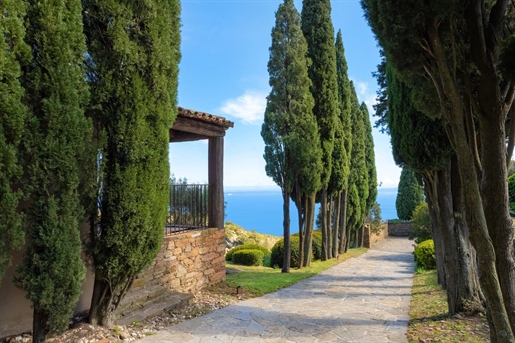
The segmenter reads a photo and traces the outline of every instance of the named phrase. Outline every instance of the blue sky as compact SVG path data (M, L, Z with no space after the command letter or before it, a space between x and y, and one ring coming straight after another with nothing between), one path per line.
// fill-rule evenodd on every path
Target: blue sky
M178 100L179 106L225 117L235 123L234 127L228 130L225 138L224 181L226 189L241 187L275 187L274 182L265 175L263 154L264 146L260 133L267 96L269 91L267 66L271 41L271 30L275 22L275 13L282 0L182 0L182 60L180 66ZM359 1L332 0L332 18L336 33L338 29L342 30L349 77L354 81L360 102L365 101L372 116L377 84L372 75L380 61L379 52L376 42L363 16ZM207 141L170 144L170 171L177 177L187 177L189 181L203 183L207 181ZM378 179L383 188L396 187L400 176L400 169L393 162L389 137L373 129ZM295 6L301 12L302 0L295 0Z

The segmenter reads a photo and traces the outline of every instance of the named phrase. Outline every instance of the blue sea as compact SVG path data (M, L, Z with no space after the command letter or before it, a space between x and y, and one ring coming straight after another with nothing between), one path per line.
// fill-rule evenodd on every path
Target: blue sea
M259 190L255 189L249 190L243 190L234 189L225 192L226 210L226 221L230 221L250 231L254 230L259 233L270 234L278 236L283 236L283 205L282 196L280 190L273 189ZM397 188L379 188L377 200L381 208L381 216L383 220L393 219L397 218L395 206L395 201L397 193ZM291 223L290 228L292 234L298 231L297 210L294 203L290 201L290 215ZM317 204L317 213L319 205Z

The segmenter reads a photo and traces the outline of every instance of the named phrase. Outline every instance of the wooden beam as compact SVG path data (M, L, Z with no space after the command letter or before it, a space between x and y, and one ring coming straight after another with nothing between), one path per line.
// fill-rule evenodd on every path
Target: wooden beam
M178 116L175 121L172 127L172 130L179 131L187 132L204 136L211 137L221 137L225 136L225 130L224 128L211 123L201 121L189 118Z
M220 229L224 227L224 204L223 181L223 163L224 137L215 137L213 138L209 138L208 150L209 168L208 176L209 182L209 226L218 228Z
M181 142L192 141L208 139L210 137L201 135L180 131L176 131L170 128L169 133L169 142Z

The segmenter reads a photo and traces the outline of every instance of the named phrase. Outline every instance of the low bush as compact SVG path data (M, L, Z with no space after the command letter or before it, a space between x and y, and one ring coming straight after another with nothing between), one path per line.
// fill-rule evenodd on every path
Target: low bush
M277 242L272 249L271 256L271 263L270 261L271 268L277 266L281 269L283 267L284 253L284 239L282 239ZM291 236L290 238L291 252L291 256L290 267L295 268L299 267L299 239L298 235L296 236Z
M431 239L425 241L421 243L416 246L414 251L415 259L417 266L423 269L427 270L431 270L436 268L436 261L434 245L434 241Z
M312 246L313 260L320 260L322 255L322 235L321 230L314 230L313 233ZM292 237L298 237L300 233L296 233L291 236Z
M515 202L515 173L508 178L509 202Z
M232 260L234 264L249 266L259 266L263 265L264 255L262 251L255 249L240 249L232 254Z
M243 250L258 250L262 252L264 256L268 256L272 253L265 247L257 244L245 244L234 247L226 253L225 260L228 261L232 261L234 262L233 258L233 254L238 251Z

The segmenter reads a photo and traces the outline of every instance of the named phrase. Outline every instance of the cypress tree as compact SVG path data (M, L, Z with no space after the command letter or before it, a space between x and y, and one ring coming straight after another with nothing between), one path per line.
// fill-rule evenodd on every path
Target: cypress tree
M272 44L270 50L270 57L268 68L272 90L267 98L267 104L261 134L265 143L265 149L264 158L266 162L266 172L282 190L283 198L284 259L282 271L287 274L290 270L290 258L291 252L290 239L290 198L295 182L299 182L302 171L316 175L316 169L310 161L319 157L320 152L316 148L311 150L312 146L319 147L319 142L316 121L312 113L313 99L309 89L311 82L307 73L308 61L306 57L307 49L307 44L300 28L300 15L295 8L292 0L285 0L276 13L276 23L272 31ZM301 183L305 184L311 180L303 179Z
M369 115L368 109L365 103L363 102L360 107L363 116L362 118L364 122L365 135L364 139L365 145L365 151L366 165L368 176L368 196L366 200L366 216L375 204L377 197L377 175L375 161L374 142L372 132L372 128Z
M92 89L92 101L89 113L103 130L101 134L105 139L105 144L99 147L101 167L100 217L92 223L89 254L92 260L95 273L95 281L89 319L90 323L111 326L115 319L116 310L137 274L151 263L160 249L167 212L169 185L169 173L168 152L169 130L177 114L176 102L180 53L180 5L178 0L125 1L117 0L84 0L83 5L87 14L84 19L89 52L88 71Z
M333 212L333 218L334 224L332 234L332 253L333 257L337 257L339 253L343 253L345 238L347 196L349 184L348 182L350 171L350 160L352 145L351 106L350 82L347 73L348 69L345 57L341 29L337 34L335 45L336 55L336 65L338 89L338 93L339 115L336 121L335 134L335 147L333 153L334 164L330 182L330 187L331 192L336 192L336 202Z
M356 233L362 228L366 215L366 201L368 197L368 172L366 164L365 147L365 135L364 120L362 119L363 113L360 108L354 85L351 80L350 84L351 94L351 111L352 133L352 142L351 165L350 169L348 203L347 207L348 211L347 218L347 231L346 236L350 239L350 233Z
M60 331L66 328L78 299L85 274L85 268L81 259L81 244L79 227L84 217L84 209L81 204L79 190L84 169L90 168L84 162L91 140L91 123L84 115L84 108L88 100L88 92L83 61L86 49L81 16L82 7L80 0L54 1L28 1L26 40L32 51L32 62L24 67L22 80L26 93L25 102L29 109L27 133L24 137L24 154L27 178L24 182L29 203L26 215L26 225L27 243L22 266L18 270L17 283L26 293L33 306L33 342L43 342L47 333Z
M338 87L336 77L336 56L334 42L334 29L332 24L330 0L303 0L302 16L302 30L308 44L308 57L313 61L308 71L309 76L312 82L311 91L315 101L313 112L316 116L320 134L323 168L321 179L322 185L321 191L322 231L322 260L329 258L329 240L327 208L327 190L332 168L332 155L334 147L335 121L339 113L338 96Z
M4 275L6 268L10 265L12 252L22 246L24 242L24 234L22 228L22 215L17 209L21 195L20 191L16 189L19 185L22 170L20 158L20 143L24 128L27 112L22 102L24 92L19 80L21 73L20 62L25 63L30 57L30 51L24 41L25 31L23 24L23 19L26 9L26 2L19 0L5 0L0 3L0 13L9 13L0 20L0 210L0 281Z
M406 220L411 220L413 212L418 205L424 201L423 194L423 189L421 182L412 169L405 165L402 170L398 188L398 192L396 200L396 208L399 219Z

